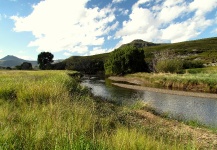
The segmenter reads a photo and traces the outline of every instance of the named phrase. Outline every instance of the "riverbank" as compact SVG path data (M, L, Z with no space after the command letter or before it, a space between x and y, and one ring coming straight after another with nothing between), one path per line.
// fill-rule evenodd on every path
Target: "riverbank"
M215 95L217 92L217 72L212 72L208 73L204 73L192 74L185 73L187 74L180 74L158 73L159 74L151 73L140 73L130 74L125 76L119 77L121 76L112 76L108 78L119 83L116 84L122 87L130 88L133 88L143 90L144 86L145 87L147 88L144 90L149 90L158 92L174 94L181 95L197 96L199 97L216 98L217 96ZM123 83L127 83L134 84L134 86L129 86L126 84L124 85ZM151 89L154 88L156 89Z
M148 91L161 93L177 95L188 96L199 97L204 98L208 98L217 99L217 94L207 93L191 92L183 91L179 90L173 90L158 88L146 87L143 85L142 87L142 81L140 81L137 79L133 78L117 77L109 77L110 80L118 82L127 82L132 84L122 83L112 83L113 85L118 86L124 88L139 90L144 91ZM131 85L134 84L136 85Z
M198 127L193 127L185 124L178 121L158 116L158 115L153 114L153 110L149 111L151 109L149 108L145 108L142 110L138 110L134 112L141 118L140 121L144 126L154 127L157 132L158 132L165 135L166 136L171 136L175 138L173 139L180 138L182 142L188 144L190 137L191 141L198 147L195 149L217 149L217 136L216 132L211 131L207 129Z
M111 149L117 150L122 149L127 150L142 149L155 149L162 150L166 149L170 150L177 149L217 149L216 138L215 133L206 129L201 129L194 127L189 127L179 122L165 118L162 118L156 115L142 103L130 107L119 105L114 102L110 102L97 97L93 97L88 89L81 86L77 80L67 75L74 72L60 71L0 71L0 132L2 136L0 138L0 147L4 149L73 149L77 150L84 149Z

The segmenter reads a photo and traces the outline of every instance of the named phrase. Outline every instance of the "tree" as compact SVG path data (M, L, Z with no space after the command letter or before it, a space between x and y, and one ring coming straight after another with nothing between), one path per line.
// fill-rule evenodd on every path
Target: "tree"
M38 60L37 61L39 65L39 68L43 70L48 69L49 69L49 66L50 68L52 61L53 63L53 56L54 58L53 54L52 54L49 52L41 52L38 56Z
M103 60L95 58L89 57L82 57L78 56L74 56L71 58L66 63L66 69L70 70L74 70L87 74L96 74L101 71L104 71L104 64Z
M110 55L108 59L105 64L105 71L107 75L121 75L129 73L139 72L143 71L147 71L147 65L144 59L145 57L144 52L143 50L133 46L124 46L113 51Z
M22 69L20 70L32 70L33 68L32 69L32 64L28 62L24 62L22 63L20 68Z

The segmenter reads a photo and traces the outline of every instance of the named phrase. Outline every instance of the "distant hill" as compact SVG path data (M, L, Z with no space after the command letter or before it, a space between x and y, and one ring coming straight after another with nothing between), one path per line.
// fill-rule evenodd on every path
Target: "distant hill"
M8 56L3 57L5 58L0 59L0 66L3 67L14 67L20 65L24 62L28 62L32 64L33 67L37 65L37 61L31 61L22 59L12 55L8 55Z

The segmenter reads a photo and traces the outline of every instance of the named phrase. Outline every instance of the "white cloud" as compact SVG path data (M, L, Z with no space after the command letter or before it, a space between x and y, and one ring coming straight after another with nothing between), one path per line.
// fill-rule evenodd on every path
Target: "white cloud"
M4 52L2 51L4 50L0 50L0 53Z
M123 27L116 32L115 38L120 38L120 42L118 43L116 47L120 46L122 44L130 42L135 39L140 39L153 42L158 41L165 41L178 42L188 40L192 38L196 37L204 31L207 27L211 26L215 23L215 19L207 19L206 16L207 13L213 11L217 6L217 0L211 0L202 2L201 0L195 0L192 2L187 2L183 0L172 0L158 1L154 6L150 6L152 0L138 0L132 7L132 11L129 16L129 20L123 22Z
M124 15L128 15L129 11L130 10L126 9L121 8L117 10L121 13L120 14Z
M144 4L152 0L138 0L133 6L132 8L134 9L139 7L141 4Z
M162 23L169 23L175 19L183 15L183 13L187 12L188 11L187 6L184 2L183 4L183 0L175 0L177 1L171 0L166 0L161 8L161 11L157 14L158 18L157 19Z
M181 23L176 23L172 24L162 31L163 32L162 39L171 40L172 44L174 42L178 42L187 40L194 37L198 36L204 29L212 24L212 22L211 20L207 20L204 18L193 18Z
M19 32L27 31L32 33L36 38L36 40L30 42L28 46L34 46L38 47L38 51L46 51L55 52L65 50L73 51L74 52L83 53L87 51L86 47L91 46L101 46L104 42L104 36L107 34L117 26L117 22L114 23L115 18L114 11L110 5L100 10L98 7L92 8L87 8L85 7L88 0L81 0L77 1L67 0L45 0L33 6L33 12L29 16L25 17L21 17L15 16L11 17L15 22L15 26L14 31ZM111 25L111 27L108 26Z
M213 30L212 33L217 34L217 28Z
M66 56L72 56L72 54L67 52L64 52L63 55Z
M108 36L107 39L108 40L112 39L112 36Z
M196 11L196 14L199 15L203 15L208 12L212 10L217 7L217 1L215 0L209 0L205 1L197 0L193 0L195 1L191 2L189 6L190 10Z
M120 3L124 1L125 0L113 0L112 3Z
M75 46L71 48L70 52L76 52L80 54L84 54L84 53L88 52L88 47L86 46Z
M94 55L104 53L108 50L104 49L99 48L101 47L95 47L91 52L90 50L90 55Z
M90 51L90 55L94 55L103 53L107 53L113 51L113 49L103 49L100 47L95 47L95 49L94 47L92 51Z
M164 5L163 3L163 7L169 7L176 6L180 4L183 4L184 0L174 0L176 1L172 0L165 0Z

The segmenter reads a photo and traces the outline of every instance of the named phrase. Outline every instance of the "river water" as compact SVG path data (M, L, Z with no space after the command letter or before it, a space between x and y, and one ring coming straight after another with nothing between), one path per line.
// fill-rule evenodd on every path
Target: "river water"
M100 80L95 78L93 79L87 79L83 80L81 84L84 86L91 88L91 92L96 96L99 96L103 98L125 104L132 104L137 101L141 100L147 103L152 107L156 109L157 112L166 114L170 117L177 119L186 120L197 121L200 123L205 125L217 127L217 99L195 97L166 94L154 92L146 91L141 91L122 88L112 85L110 79Z

